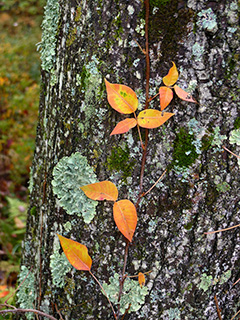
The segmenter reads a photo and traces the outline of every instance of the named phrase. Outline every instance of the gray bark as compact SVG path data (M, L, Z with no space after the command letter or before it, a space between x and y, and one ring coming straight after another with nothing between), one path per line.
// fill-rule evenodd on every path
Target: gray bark
M237 1L228 0L210 1L173 1L150 1L150 19L149 26L151 71L150 76L151 97L157 93L163 77L171 66L171 61L175 62L180 72L178 85L184 89L190 84L197 84L193 94L199 104L186 103L175 97L167 110L176 114L160 128L150 130L149 142L143 188L147 191L167 167L167 176L142 201L138 210L138 225L128 254L127 273L133 275L151 270L151 274L146 277L146 284L150 291L139 311L126 315L124 319L218 319L213 295L217 296L223 319L230 319L239 308L239 285L231 286L239 277L239 228L206 237L205 232L239 224L239 169L236 158L219 147L211 146L215 128L219 127L221 134L228 137L239 119L239 7ZM50 4L58 3L54 0L48 2L45 12L45 21L50 22L51 28L45 28L42 47L43 71L35 155L32 170L32 183L29 214L23 252L22 265L28 269L34 266L28 279L30 291L19 291L19 301L25 308L30 302L38 309L58 317L55 303L65 319L114 319L105 297L87 272L75 271L71 268L65 273L60 271L61 259L52 253L61 254L56 236L59 233L86 245L93 260L92 271L101 282L106 282L116 273L121 273L125 243L124 238L116 228L112 215L112 205L107 202L98 205L97 213L90 224L85 224L81 216L68 214L58 203L52 191L53 169L62 157L80 152L92 167L99 181L110 180L116 184L120 193L119 199L127 198L135 202L138 195L142 153L136 128L121 136L109 136L115 126L123 117L108 105L103 78L107 77L110 82L128 85L137 93L143 108L145 93L145 57L134 41L145 47L144 25L145 13L142 1L75 1L59 0L59 16L51 16ZM43 50L49 38L55 49L46 63L49 46ZM58 269L49 263L59 258L59 279L57 279ZM234 145L230 146L227 138L225 144L234 152L239 152ZM159 108L159 102L155 99L150 108ZM195 126L191 135L191 123Z

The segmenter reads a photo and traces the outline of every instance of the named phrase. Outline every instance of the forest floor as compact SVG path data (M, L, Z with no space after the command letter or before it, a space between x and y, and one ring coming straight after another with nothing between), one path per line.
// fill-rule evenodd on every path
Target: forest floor
M28 202L28 184L30 168L34 150L35 140L35 133L38 114L40 79L40 60L36 45L41 39L41 23L43 15L43 6L45 1L41 0L35 1L30 0L19 2L15 0L3 0L0 4L0 118L0 303L6 300L14 290L17 280L21 255L21 243L24 237ZM11 298L10 303L15 299Z

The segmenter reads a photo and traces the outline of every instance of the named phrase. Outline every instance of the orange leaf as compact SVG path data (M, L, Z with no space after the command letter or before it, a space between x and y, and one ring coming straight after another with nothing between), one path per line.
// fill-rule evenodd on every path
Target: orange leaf
M149 128L147 129L155 128L160 126L165 122L171 117L175 114L174 113L170 113L164 112L164 113L160 111L152 109L147 109L140 112L137 118L138 125L144 128Z
M114 219L117 226L120 232L131 242L132 240L133 235L135 231L137 223L137 214L136 209L134 205L131 201L127 200L121 200L119 201L114 203L113 210Z
M178 77L178 72L176 66L174 62L173 63L172 61L173 65L170 69L168 73L164 78L163 76L163 83L167 86L171 86L177 81Z
M9 291L3 291L1 292L0 293L0 298L2 298L6 296L11 292Z
M127 118L127 119L120 121L116 126L110 135L119 134L121 134L129 131L129 130L137 125L137 123L136 119L132 118Z
M92 263L92 259L91 258L88 254L88 250L86 246L79 243L70 239L68 239L60 235L58 235L62 248L67 258L73 267L74 267L78 270L85 270L90 271Z
M118 197L118 191L116 185L109 181L101 181L103 182L99 182L87 185L80 187L81 191L82 189L83 191L87 197L93 200L100 200L98 201L105 200L116 201Z
M190 102L196 103L198 102L194 99L193 98L190 94L182 89L176 85L175 84L174 89L178 97L183 100Z
M121 113L126 114L130 114L136 111L136 110L138 106L138 100L135 92L130 88L124 85L120 84L112 84L105 79L105 82L107 91L107 95L108 101L112 108Z
M163 110L168 106L171 101L173 97L173 92L170 88L166 87L161 87L159 88L160 102L161 110Z
M142 287L145 283L145 277L143 273L139 272L138 275L138 281L140 285L141 289Z

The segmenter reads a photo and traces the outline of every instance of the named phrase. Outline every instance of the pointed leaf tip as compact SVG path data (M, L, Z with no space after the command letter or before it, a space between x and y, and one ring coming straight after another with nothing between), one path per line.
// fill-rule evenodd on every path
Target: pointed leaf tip
M105 79L106 88L107 92L107 97L108 101L112 108L119 112L119 113L128 114L135 112L138 106L138 100L136 94L130 87L120 84L113 84L109 82Z
M180 86L175 85L174 88L174 89L176 93L179 98L185 101L196 103L198 102L190 95L190 94L179 87Z
M151 128L156 128L160 126L165 122L171 117L175 114L173 113L163 112L153 109L147 109L140 112L137 118L138 125L144 128L153 129Z
M170 88L166 87L161 87L159 88L160 104L161 110L164 110L169 104L173 98L173 92Z
M137 123L136 119L132 118L127 118L127 119L120 121L115 127L111 133L110 136L112 135L125 133L129 131L129 130L137 125Z
M131 242L136 228L137 222L137 214L136 209L133 203L129 200L124 199L114 203L113 210L114 219L117 226L120 232Z
M163 78L163 83L167 86L172 86L178 79L178 71L176 66L174 62L173 63L172 61L173 65L169 70L168 74L164 77Z
M88 254L88 250L86 246L79 243L73 240L64 237L58 234L57 234L61 244L63 250L67 258L73 267L77 269L77 270L81 270L90 271L92 263L92 259L91 258Z
M118 197L118 190L116 186L112 182L108 181L101 181L103 182L99 182L87 185L80 187L80 189L84 192L87 197L93 200L103 201L102 200L116 201Z

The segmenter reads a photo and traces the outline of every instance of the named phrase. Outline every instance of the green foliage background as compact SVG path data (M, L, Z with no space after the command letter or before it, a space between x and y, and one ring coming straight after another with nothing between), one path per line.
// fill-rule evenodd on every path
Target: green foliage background
M21 242L24 236L27 211L27 206L29 173L35 144L35 133L38 113L39 95L40 71L40 63L39 54L36 50L36 44L41 41L41 25L45 0L29 0L25 1L9 0L2 0L0 4L0 122L0 261L0 284L7 284L11 292L15 283L19 267L21 251ZM5 299L0 299L0 303Z

